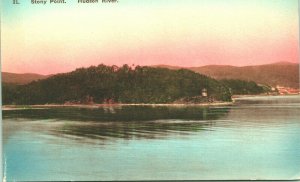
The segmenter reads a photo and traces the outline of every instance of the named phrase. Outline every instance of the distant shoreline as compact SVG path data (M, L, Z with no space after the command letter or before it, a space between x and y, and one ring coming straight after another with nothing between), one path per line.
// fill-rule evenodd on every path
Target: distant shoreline
M271 95L263 94L259 94L255 95L232 95L232 100L239 99L239 98L254 97L271 97L286 96L291 96L300 95L300 94L282 94L284 95L278 94Z

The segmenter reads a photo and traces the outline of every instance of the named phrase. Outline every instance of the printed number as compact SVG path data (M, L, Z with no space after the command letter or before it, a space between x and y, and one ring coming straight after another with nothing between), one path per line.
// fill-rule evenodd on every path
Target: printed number
M19 0L13 0L13 4L21 4L17 1Z

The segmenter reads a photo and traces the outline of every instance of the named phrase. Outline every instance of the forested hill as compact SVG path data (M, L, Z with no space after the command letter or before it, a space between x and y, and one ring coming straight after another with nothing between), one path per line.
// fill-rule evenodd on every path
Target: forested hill
M69 73L58 74L42 80L34 81L28 84L11 87L3 86L3 104L49 104L54 103L58 104L69 103L133 103L171 103L184 98L201 97L201 93L203 89L207 89L208 98L217 101L231 101L231 94L229 89L220 82L209 77L185 69L173 70L164 68L142 67L138 66L133 69L127 65L121 67L100 65L98 66L92 66L88 68L81 68ZM205 100L199 99L203 102Z
M239 67L227 65L211 65L199 67L183 67L164 65L160 65L152 66L150 67L168 68L174 70L183 69L187 69L213 78L218 80L227 79L237 79L247 81L253 81L257 83L272 86L274 87L278 85L288 87L299 88L299 64L286 62L280 62L276 63L263 65L259 65ZM2 72L2 82L7 83L22 84L26 84L31 82L35 80L44 79L49 77L52 75L42 75L29 73L21 74Z

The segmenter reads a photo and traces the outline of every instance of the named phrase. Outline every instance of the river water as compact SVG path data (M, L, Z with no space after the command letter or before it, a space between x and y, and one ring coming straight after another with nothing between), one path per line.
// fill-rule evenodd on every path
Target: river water
M134 106L89 108L44 108L9 110L3 110L3 137L4 171L7 181L18 180L26 181L57 180L164 180L225 179L300 179L300 96L270 96L268 97L253 97L237 99L233 106L215 106L211 107L189 106L156 107L152 106Z

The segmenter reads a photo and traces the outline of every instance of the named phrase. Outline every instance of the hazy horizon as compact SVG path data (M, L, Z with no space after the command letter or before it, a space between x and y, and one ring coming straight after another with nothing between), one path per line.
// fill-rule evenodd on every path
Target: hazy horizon
M75 1L69 1L65 4L34 5L27 1L23 1L18 5L13 5L11 1L4 1L2 10L1 35L2 42L1 63L3 72L50 74L68 72L80 67L87 67L91 65L97 65L102 63L108 65L155 65L163 64L184 67L191 67L209 65L224 65L243 66L268 64L283 61L299 63L299 43L298 0L247 0L243 1L235 0L185 0L167 0L163 1L153 0L119 0L119 3L111 4L79 4Z

